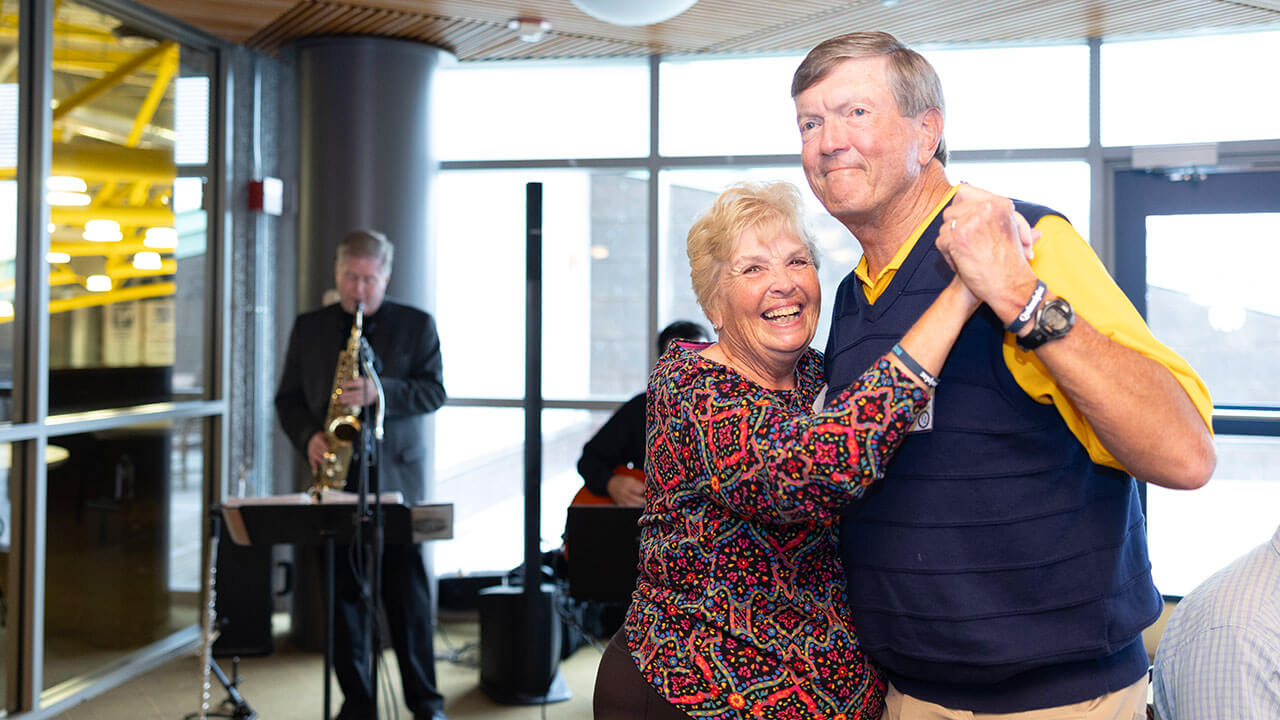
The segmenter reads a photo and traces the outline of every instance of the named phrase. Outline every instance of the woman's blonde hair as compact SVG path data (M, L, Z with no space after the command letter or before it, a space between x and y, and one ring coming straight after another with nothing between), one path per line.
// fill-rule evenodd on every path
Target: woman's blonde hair
M710 209L693 224L687 236L687 248L692 286L699 304L708 318L712 319L723 271L740 236L748 230L785 230L805 242L816 269L818 261L816 244L805 226L803 206L800 194L795 186L786 182L742 182L733 185L722 192Z

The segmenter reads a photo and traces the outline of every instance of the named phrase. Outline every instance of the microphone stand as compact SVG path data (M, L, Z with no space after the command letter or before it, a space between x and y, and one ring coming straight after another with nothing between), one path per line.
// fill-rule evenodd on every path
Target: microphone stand
M360 340L359 361L363 372L374 385L376 396L372 414L365 413L365 422L361 423L362 461L360 495L358 501L358 514L362 529L369 520L368 501L372 494L372 530L368 582L370 586L370 611L367 618L370 684L373 700L374 719L378 718L378 663L381 655L380 626L382 555L384 543L383 516L379 477L369 469L378 465L384 431L385 409L385 392L374 366L374 354L367 338L362 336ZM368 422L372 416L373 422L372 434Z

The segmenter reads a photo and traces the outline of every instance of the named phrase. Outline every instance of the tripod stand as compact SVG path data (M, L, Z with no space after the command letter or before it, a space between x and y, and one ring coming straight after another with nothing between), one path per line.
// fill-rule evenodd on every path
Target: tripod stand
M209 669L226 691L227 695L219 707L230 708L228 712L205 712L206 717L218 717L231 718L235 720L255 720L258 716L257 712L252 709L238 690L238 685L241 679L238 671L239 657L233 657L231 679L227 676L215 660L211 656L208 661ZM200 716L199 712L187 714L183 720L189 720Z
M221 619L217 617L216 590L216 573L219 541L222 531L222 513L220 509L214 509L209 513L210 531L208 574L209 589L208 610L202 625L203 642L202 651L204 680L201 709L185 716L184 720L211 717L225 717L237 720L255 720L257 715L239 692L238 685L241 679L238 671L239 657L233 656L232 679L228 678L212 655L212 646L221 628ZM231 713L208 712L209 673L222 684L228 696L219 707L231 706Z

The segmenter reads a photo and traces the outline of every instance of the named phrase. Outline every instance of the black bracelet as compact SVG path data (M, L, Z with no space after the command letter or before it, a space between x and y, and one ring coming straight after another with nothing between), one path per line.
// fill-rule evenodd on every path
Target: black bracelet
M1047 289L1045 283L1041 280L1037 280L1036 286L1021 312L1005 328L1007 331L1015 334L1025 326L1028 321L1034 316L1037 309L1045 296Z
M936 389L939 384L939 379L927 371L909 354L899 344L895 344L892 349L893 352L906 367L909 371L913 373L927 386L932 389Z

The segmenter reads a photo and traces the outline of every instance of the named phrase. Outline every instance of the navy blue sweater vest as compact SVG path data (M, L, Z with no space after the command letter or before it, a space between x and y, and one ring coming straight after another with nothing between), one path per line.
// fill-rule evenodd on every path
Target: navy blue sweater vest
M1003 323L984 305L964 327L940 375L931 430L911 434L889 466L880 488L842 517L840 542L855 624L862 645L903 692L950 707L983 712L1011 712L1078 702L1133 684L1149 665L1140 632L1157 618L1163 604L1150 576L1144 524L1135 482L1122 472L1094 464L1054 407L1036 402L1017 386L1002 357ZM837 291L826 357L826 374L832 389L849 385L907 331L954 275L935 246L941 213L916 244L883 294L871 306L852 272ZM1018 202L1017 207L1033 225L1051 209Z

